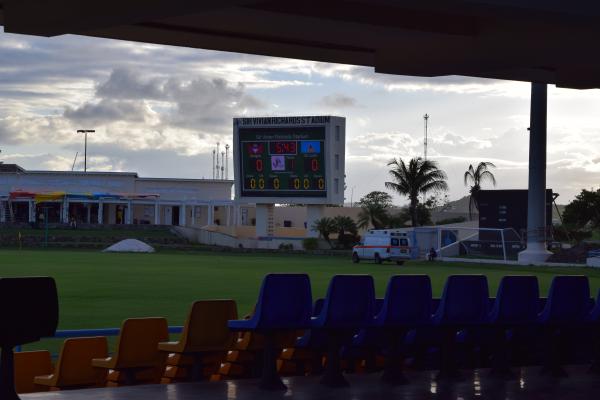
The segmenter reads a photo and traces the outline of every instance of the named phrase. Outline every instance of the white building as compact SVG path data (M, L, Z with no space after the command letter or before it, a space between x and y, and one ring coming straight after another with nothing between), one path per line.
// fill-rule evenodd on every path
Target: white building
M74 219L77 223L102 224L147 224L192 226L221 225L235 225L239 213L231 199L233 181L228 180L152 178L140 178L137 173L123 172L38 171L28 171L14 164L0 164L0 222L40 223L47 218L49 223L71 223Z

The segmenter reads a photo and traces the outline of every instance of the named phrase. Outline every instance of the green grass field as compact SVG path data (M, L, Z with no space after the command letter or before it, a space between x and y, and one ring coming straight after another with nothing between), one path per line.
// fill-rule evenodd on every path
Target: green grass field
M35 250L0 250L0 277L45 275L55 277L58 286L60 303L60 329L119 327L122 320L130 317L161 316L167 317L170 325L181 325L192 301L200 299L231 298L236 300L241 315L249 311L256 299L262 278L268 272L306 272L311 276L314 298L324 296L329 279L335 274L356 273L368 273L374 277L378 296L383 296L387 281L393 274L429 274L432 279L434 295L440 296L447 275L482 273L488 276L491 295L495 293L500 277L510 274L535 274L539 277L541 291L544 296L554 275L561 274L584 274L589 276L593 295L600 287L600 271L586 268L552 268L430 262L410 262L402 266L391 264L378 265L364 262L354 264L344 257L334 257L280 254L253 254L204 252L188 253L112 254L89 251Z

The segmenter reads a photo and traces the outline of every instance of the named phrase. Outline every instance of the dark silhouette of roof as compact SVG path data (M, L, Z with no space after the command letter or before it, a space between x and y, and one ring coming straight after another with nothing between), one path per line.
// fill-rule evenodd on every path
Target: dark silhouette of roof
M0 172L11 173L16 173L23 172L26 170L25 169L16 164L5 164L1 162L0 163Z
M51 36L69 33L154 43L358 65L374 67L377 72L428 77L450 75L458 75L549 83L572 88L600 88L600 52L594 51L600 32L600 2L587 0L561 1L535 0L436 0L429 1L407 0L272 0L268 1L248 0L197 1L179 0L91 0L84 3L79 0L0 0L0 22L7 32Z

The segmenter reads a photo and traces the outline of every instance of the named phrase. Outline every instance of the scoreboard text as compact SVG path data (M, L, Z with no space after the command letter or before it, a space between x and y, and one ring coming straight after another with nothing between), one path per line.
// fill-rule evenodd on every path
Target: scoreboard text
M239 148L242 183L241 196L268 197L326 197L325 155L325 127L287 127L283 128L239 128Z

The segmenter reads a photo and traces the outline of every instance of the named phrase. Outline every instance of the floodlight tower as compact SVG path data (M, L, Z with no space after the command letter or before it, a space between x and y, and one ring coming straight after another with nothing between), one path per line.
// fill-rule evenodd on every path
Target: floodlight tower
M213 149L212 154L212 175L213 181L215 178L215 157L216 151L217 150Z
M229 146L227 143L225 146L225 179L229 179Z
M96 131L94 130L77 130L77 133L84 133L85 137L84 142L84 172L88 171L87 170L87 134L89 133L93 133Z
M221 180L225 179L224 178L224 173L225 155L225 151L221 152Z
M427 156L428 138L428 123L429 115L427 114L425 114L423 118L424 118L424 159L427 160Z

